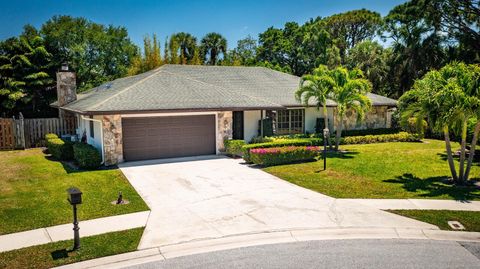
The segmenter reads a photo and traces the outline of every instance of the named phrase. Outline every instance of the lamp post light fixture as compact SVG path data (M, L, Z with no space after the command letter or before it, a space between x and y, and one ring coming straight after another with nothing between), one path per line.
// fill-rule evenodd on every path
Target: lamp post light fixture
M323 155L324 163L324 170L326 170L326 166L327 152L327 138L328 138L330 134L329 135L329 130L330 129L326 128L324 129L323 130L324 147Z
M77 215L77 205L81 204L82 202L82 193L79 189L75 187L70 187L72 188L67 189L68 197L67 199L73 207L73 222L74 228L73 226L74 236L74 245L72 250L76 250L80 248L80 242L79 229Z

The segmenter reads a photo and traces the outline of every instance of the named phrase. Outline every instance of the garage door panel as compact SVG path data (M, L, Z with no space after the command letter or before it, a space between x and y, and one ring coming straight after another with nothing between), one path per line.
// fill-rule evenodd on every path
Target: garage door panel
M123 129L124 156L127 161L149 159L215 154L215 115L199 115L197 116L174 116L162 117L140 118L126 118L122 119Z

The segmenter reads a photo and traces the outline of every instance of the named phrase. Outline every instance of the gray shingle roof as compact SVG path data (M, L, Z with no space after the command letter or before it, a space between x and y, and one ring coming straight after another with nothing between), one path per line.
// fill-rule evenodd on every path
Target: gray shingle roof
M94 113L122 111L189 110L240 109L271 109L288 107L301 105L295 100L294 93L299 84L299 77L260 67L191 66L183 65L165 65L154 70L138 75L119 79L109 82L78 95L78 100L67 105L62 108L75 111ZM368 94L374 105L396 105L396 100L373 94ZM328 105L335 106L335 102L329 101Z

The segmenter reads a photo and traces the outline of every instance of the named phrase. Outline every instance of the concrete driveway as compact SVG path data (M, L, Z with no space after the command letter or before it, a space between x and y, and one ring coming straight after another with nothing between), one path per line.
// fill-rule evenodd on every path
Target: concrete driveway
M199 157L123 163L120 168L133 186L144 199L151 209L147 226L138 249L162 246L204 239L216 238L243 234L304 229L353 227L364 228L390 228L439 229L435 226L395 215L351 201L338 200L289 183L258 169L247 166L242 161L220 156Z

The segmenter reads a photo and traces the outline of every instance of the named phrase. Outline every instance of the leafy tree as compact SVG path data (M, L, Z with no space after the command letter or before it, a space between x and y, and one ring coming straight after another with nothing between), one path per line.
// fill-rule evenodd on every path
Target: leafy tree
M80 91L94 87L106 81L112 80L126 75L131 63L138 51L136 46L132 43L128 37L127 30L123 27L106 26L89 21L84 18L76 18L69 16L55 16L42 25L40 32L45 41L46 50L52 54L52 74L63 62L68 62L70 66L77 74L77 84Z
M162 62L160 50L160 43L157 39L155 33L152 38L145 36L144 39L144 49L143 54L139 51L137 56L132 59L132 63L129 70L128 74L133 75L145 72L156 68L162 65Z
M205 62L211 65L216 65L219 59L219 55L221 54L225 56L227 52L227 40L221 35L217 33L212 32L203 37L201 41L201 45L203 58Z
M301 77L299 89L295 92L295 96L297 100L303 104L308 107L312 98L315 103L317 109L323 108L324 122L325 129L329 130L328 129L328 117L327 102L328 98L332 95L335 85L335 80L331 77L331 73L327 66L321 65L313 70L312 74L306 74ZM331 144L329 137L326 138L329 140L330 146Z
M333 90L331 96L333 101L337 102L336 112L337 116L336 133L336 142L335 149L338 150L345 118L348 111L352 111L356 113L357 117L357 121L363 120L366 113L371 109L371 101L366 94L371 91L371 83L365 79L362 71L358 69L349 70L343 67L338 67L330 71L330 75L334 82Z
M463 63L454 62L438 70L429 71L422 79L416 81L412 89L404 94L400 99L399 107L403 124L413 117L419 121L426 120L431 128L444 133L448 162L451 172L453 180L459 184L465 184L468 179L474 155L474 151L480 130L480 66L476 65L467 65ZM453 155L450 142L450 132L452 131L461 137L461 144L458 173L453 160ZM470 120L475 121L475 127L473 137L470 146L471 150L465 166L466 156L467 124Z
M43 40L36 29L30 25L26 25L22 34L17 39L16 37L0 42L0 104L10 116L22 111L24 115L28 117L33 115L40 116L55 114L49 106L49 103L52 99L54 85L54 81L48 71L52 55L45 49Z
M339 48L342 61L345 59L346 51L362 41L368 39L372 39L381 28L382 24L382 19L379 13L363 9L358 10L354 10L343 13L333 15L324 19L326 25L331 37L334 41L335 45Z
M195 51L197 46L196 42L197 42L196 38L192 35L188 33L182 32L174 34L171 37L170 42L175 42L177 46L170 46L170 48L178 48L179 51L175 53L180 56L179 62L183 64L187 64L186 63L191 61L194 56Z
M346 59L346 65L348 69L358 68L363 71L366 77L373 84L373 92L381 94L388 94L388 86L387 88L389 69L388 63L391 56L391 52L390 49L384 49L382 45L374 41L367 40L357 44L357 45L349 50Z
M168 43L168 35L165 40L164 49L164 55L163 60L165 64L171 63L170 62L170 55Z
M189 63L191 65L201 65L202 63L202 61L200 57L200 48L197 46L194 51L193 54L193 56Z
M180 64L179 48L179 44L177 40L176 39L171 37L168 45L169 47L169 51L168 62L171 64Z
M256 40L249 35L245 38L237 41L237 46L234 50L240 61L243 65L251 65L255 64L256 55L257 47L257 40Z

